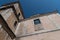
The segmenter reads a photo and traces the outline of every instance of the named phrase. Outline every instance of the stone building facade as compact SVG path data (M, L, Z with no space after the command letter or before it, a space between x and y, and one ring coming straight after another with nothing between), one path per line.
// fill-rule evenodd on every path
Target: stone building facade
M0 15L4 18L2 19L0 19L0 22L1 25L0 26L1 26L0 31L0 39L3 40L11 40L15 38L16 36L15 35L15 31L19 22L24 19L23 16L23 14L21 13L23 13L20 8L19 2L13 2L15 3L10 3L2 6L1 8L0 6ZM4 25L8 25L8 27L7 27ZM7 23L5 24L4 22L5 21ZM4 26L2 27L2 23ZM3 21L3 22L1 22L3 20L5 20ZM0 18L1 18L1 17L0 16ZM1 32L1 30L2 30L2 31ZM10 35L10 36L9 37L9 35Z
M15 31L15 29L18 23L18 21L15 15L14 14L13 10L10 8L11 9L3 10L1 12L2 17L3 17L10 28L14 33Z
M1 26L0 24L0 40L12 40L8 34Z
M21 21L18 26L15 32L16 35L19 39L17 40L60 40L60 14L59 13L54 11L55 12L50 12L46 14L41 14L35 15L27 19ZM19 37L20 37L21 38L19 38Z
M16 10L17 14L17 15L20 21L24 19L24 15L22 11L22 9L19 3L14 3L16 4L13 4Z
M20 19L20 21L24 19L24 16L21 5L20 5L19 1L15 2L14 2L3 5L3 7L9 7L7 6L11 7L12 5L14 12L15 10L16 15L18 19L19 21Z
M0 15L2 15L0 16L0 23L1 25L0 25L2 28L0 28L0 30L1 31L0 34L1 36L0 37L1 37L1 40L5 40L4 37L7 38L6 40L8 40L9 37L11 39L10 37L9 34L12 35L10 34L10 29L11 29L12 32L15 34L15 31L18 24L18 21L15 15L14 15L14 13L11 7L10 9L2 10L0 11ZM4 18L2 19L1 16ZM5 24L4 22L6 22ZM8 27L6 25L8 25ZM4 20L2 21L2 20ZM9 29L9 28L11 28ZM6 32L7 31L7 32ZM9 34L8 33L9 33ZM13 36L13 35L12 36Z
M13 2L15 3L10 3L5 5L2 7L0 7L0 40L60 40L60 14L59 13L55 11L43 14L41 14L35 15L29 18L25 19L24 20L24 16L20 5L19 2Z

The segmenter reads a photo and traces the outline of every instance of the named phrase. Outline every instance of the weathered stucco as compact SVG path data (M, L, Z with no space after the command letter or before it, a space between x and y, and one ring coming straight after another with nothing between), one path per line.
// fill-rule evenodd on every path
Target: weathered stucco
M60 40L60 17L58 13L52 13L48 15L43 15L45 16L42 15L37 17L37 16L34 17L30 19L24 20L21 22L20 22L18 27L17 28L15 33L17 37L22 37L18 39L21 40ZM41 25L41 27L45 28L43 30L35 31L35 30L34 26L35 28L34 21L32 21L36 19L40 19L42 27ZM21 31L21 29L22 29L22 30ZM59 30L58 31L58 29L59 29ZM56 30L57 30L57 31L56 32ZM21 35L21 33L22 33L22 34Z

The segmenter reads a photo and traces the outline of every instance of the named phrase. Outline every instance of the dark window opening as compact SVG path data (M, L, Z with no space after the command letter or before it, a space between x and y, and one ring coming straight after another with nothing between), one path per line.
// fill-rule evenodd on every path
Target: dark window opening
M35 25L40 24L41 24L41 21L39 19L35 19L34 22Z
M15 28L17 24L17 21L15 21L14 24Z
M19 18L20 14L19 12L17 16L18 16Z

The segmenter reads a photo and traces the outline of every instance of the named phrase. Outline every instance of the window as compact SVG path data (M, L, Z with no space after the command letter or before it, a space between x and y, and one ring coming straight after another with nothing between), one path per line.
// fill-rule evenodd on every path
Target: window
M35 19L34 21L35 31L42 30L43 28L40 20L39 19Z
M34 24L37 25L37 24L41 24L40 20L39 19L35 19L37 20L34 20Z
M17 22L16 20L14 23L14 27L16 28Z
M18 16L19 18L20 14L19 12L17 16Z

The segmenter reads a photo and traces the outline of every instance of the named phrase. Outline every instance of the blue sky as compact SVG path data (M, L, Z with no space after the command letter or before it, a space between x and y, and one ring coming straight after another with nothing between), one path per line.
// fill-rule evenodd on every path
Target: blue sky
M57 9L59 12L60 14L60 0L19 0L20 3L22 7L25 18L29 18L31 16L38 14L49 12L51 12ZM5 4L16 1L17 0L0 0L0 6L3 4Z

